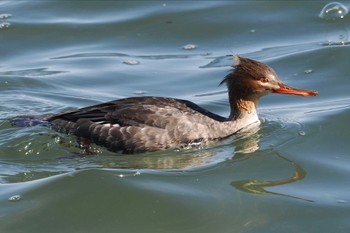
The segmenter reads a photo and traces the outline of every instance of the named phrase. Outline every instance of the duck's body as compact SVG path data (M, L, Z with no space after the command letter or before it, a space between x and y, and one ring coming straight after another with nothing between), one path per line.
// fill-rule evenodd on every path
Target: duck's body
M135 153L181 147L193 144L207 143L211 141L225 138L234 134L246 126L259 121L256 109L260 97L272 92L307 96L318 95L316 91L307 91L294 89L284 85L278 80L277 76L271 68L259 62L249 59L236 56L237 63L231 73L227 75L222 83L226 82L228 87L231 113L228 119L208 111L189 101L171 98L155 97L138 97L121 99L76 110L41 118L40 120L48 121L55 130L75 135L105 147L111 151L129 153Z
M89 139L97 144L102 145L112 151L121 151L125 153L131 153L160 150L170 148L180 147L192 144L203 143L217 139L223 138L233 134L244 126L237 121L231 121L208 111L191 102L184 100L170 98L154 97L135 97L133 98L121 99L61 114L55 115L46 119L51 122L56 130L75 135L84 138Z

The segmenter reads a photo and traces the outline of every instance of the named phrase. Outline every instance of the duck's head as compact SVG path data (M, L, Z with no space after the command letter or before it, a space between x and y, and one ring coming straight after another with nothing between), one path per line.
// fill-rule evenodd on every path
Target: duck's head
M275 93L291 95L308 96L315 96L319 93L317 91L309 90L302 90L293 88L286 85L282 83L279 79L277 75L272 68L260 62L250 59L241 57L236 55L235 57L235 63L232 71L224 79L220 84L227 83L230 95L230 98L241 98L253 100L257 100L261 97L270 93Z

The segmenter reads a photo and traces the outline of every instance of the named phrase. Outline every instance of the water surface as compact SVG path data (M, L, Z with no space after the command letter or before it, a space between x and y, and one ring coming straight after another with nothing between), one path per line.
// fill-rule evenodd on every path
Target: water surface
M349 15L318 15L328 2L321 1L129 1L1 1L0 6L0 195L0 232L210 232L349 232L350 203L350 144L349 51ZM226 88L218 85L230 69L232 53L262 61L274 68L283 82L297 88L319 90L319 96L310 98L272 95L261 100L259 111L262 124L247 132L206 148L180 150L121 156L96 146L94 156L83 155L74 137L63 135L43 127L12 128L7 119L22 114L50 114L120 98L144 95L166 96L190 100L218 114L227 116L229 112ZM350 7L344 0L344 7Z

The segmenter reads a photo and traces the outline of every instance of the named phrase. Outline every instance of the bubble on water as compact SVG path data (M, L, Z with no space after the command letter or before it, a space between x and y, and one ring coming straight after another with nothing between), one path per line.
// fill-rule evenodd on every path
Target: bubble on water
M141 172L139 171L135 171L137 172L133 175L136 176L141 175Z
M133 91L132 93L138 95L143 95L147 93L147 91L141 90L135 90L137 91Z
M330 2L332 3L328 3L321 11L319 15L320 18L327 20L335 20L344 18L348 13L348 8L342 4L338 2Z
M136 60L127 60L123 61L124 64L131 65L136 65L140 64L140 62Z
M304 136L306 135L306 132L304 131L299 131L299 135Z
M21 198L21 196L19 195L13 195L15 196L11 196L8 200L12 202L15 202L20 200Z
M0 14L0 19L7 19L11 17L11 14L5 14L7 13L3 14Z
M10 23L0 23L0 29L5 29L10 27Z
M182 47L184 48L182 49L187 50L192 50L198 47L196 46L198 45L192 44L188 44Z
M337 199L337 203L342 204L346 203L346 201L344 200L339 199L338 201Z
M127 177L138 176L142 174L138 171L134 172L136 173L126 174L121 174L123 173L116 175L121 178Z
M306 69L308 70L304 70L304 72L305 74L309 74L313 72L313 70L311 69Z

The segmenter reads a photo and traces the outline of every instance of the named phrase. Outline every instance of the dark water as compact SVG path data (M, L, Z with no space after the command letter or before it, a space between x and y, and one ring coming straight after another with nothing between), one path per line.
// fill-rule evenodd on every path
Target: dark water
M349 15L344 16L333 6L320 18L319 13L328 2L322 1L200 1L196 2L174 1L0 1L0 232L232 232L350 232L350 203L350 116ZM217 85L230 69L231 59L225 55L235 53L265 62L274 68L284 82L297 88L318 90L320 95L309 98L273 95L264 98L260 105L261 126L208 148L160 152L138 155L118 156L99 147L94 148L96 156L84 156L73 137L64 136L43 127L15 128L10 126L8 119L21 114L50 114L124 97L147 95L165 96L188 99L221 115L229 114L225 87ZM350 7L349 2L344 2L345 7Z

